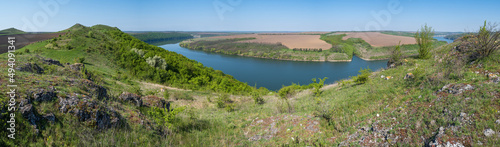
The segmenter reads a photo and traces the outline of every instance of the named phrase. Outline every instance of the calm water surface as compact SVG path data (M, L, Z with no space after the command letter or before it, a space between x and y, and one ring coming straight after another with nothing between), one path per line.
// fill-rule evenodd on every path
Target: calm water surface
M446 41L449 45L449 43L453 43L453 40L447 39L443 37L432 37L438 40L439 41Z
M319 78L328 77L325 83L329 84L339 80L348 78L357 75L360 68L368 68L375 70L386 67L387 60L371 61L365 61L355 56L351 62L316 62L294 61L285 61L235 56L218 54L195 50L191 50L180 47L178 43L176 44L170 44L159 46L167 50L176 52L196 61L200 62L207 67L211 67L216 70L220 70L227 74L231 75L240 81L245 82L252 86L265 87L271 90L278 90L284 85L289 85L293 83L297 83L302 85L312 83L311 78Z

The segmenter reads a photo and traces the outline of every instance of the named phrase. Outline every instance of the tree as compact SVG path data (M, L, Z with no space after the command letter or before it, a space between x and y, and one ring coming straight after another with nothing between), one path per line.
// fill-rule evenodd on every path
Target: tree
M422 26L420 30L418 30L414 37L415 38L417 43L419 46L419 51L418 49L419 55L417 56L421 59L426 59L430 58L430 51L432 47L433 38L432 38L434 35L434 30L426 24L423 26Z

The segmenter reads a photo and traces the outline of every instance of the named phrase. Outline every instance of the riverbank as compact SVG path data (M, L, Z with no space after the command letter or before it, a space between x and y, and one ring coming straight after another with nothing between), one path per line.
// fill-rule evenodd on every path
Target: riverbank
M217 53L208 52L200 50L194 50L181 47L177 44L166 44L158 47L181 54L190 59L198 61L205 66L213 68L215 70L219 70L227 74L231 75L238 80L247 83L252 86L264 87L270 90L278 90L284 85L289 85L293 83L300 84L302 85L312 83L311 78L318 78L329 77L324 83L332 83L339 80L349 78L349 77L358 74L359 68L368 68L375 70L386 67L387 61L388 60L366 61L355 56L348 61L341 62L323 61L319 62L309 61L311 62L284 60L268 59L263 58L239 56L235 55L228 55Z

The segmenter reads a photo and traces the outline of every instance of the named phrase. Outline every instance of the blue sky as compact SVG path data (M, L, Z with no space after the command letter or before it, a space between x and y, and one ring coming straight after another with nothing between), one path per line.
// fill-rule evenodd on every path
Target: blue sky
M463 0L436 1L428 0L304 0L155 0L142 1L121 0L18 0L14 1L2 1L0 29L13 27L27 31L58 31L69 27L76 23L80 23L87 26L98 24L103 24L117 27L125 31L359 31L380 30L415 31L426 23L437 31L475 31L486 20L500 23L500 1L496 0L481 1Z

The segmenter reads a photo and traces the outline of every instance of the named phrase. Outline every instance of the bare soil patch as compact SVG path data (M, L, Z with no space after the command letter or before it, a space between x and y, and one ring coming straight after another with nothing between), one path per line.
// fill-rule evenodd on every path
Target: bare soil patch
M342 40L346 40L349 38L360 38L364 40L371 45L375 47L388 46L393 46L398 45L399 41L401 41L401 45L406 44L416 44L416 42L414 38L413 37L399 36L385 34L378 32L347 32L345 33L336 33L339 34L348 34L342 38L344 39Z

